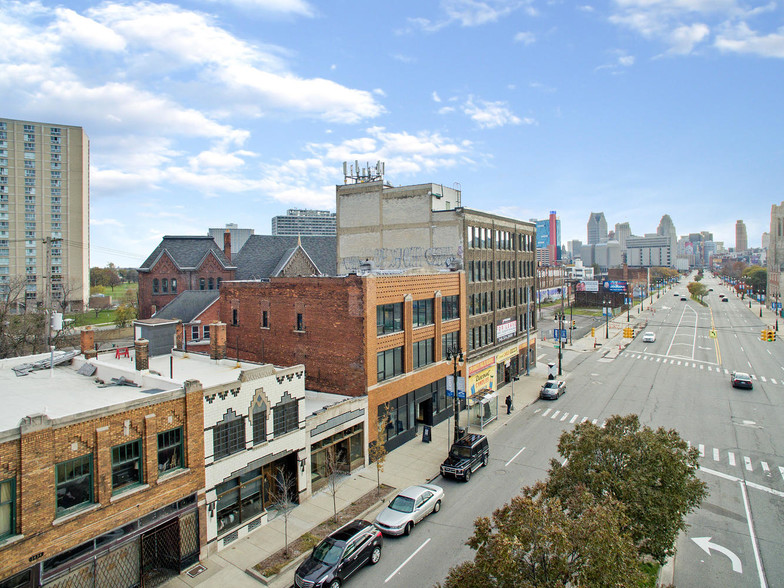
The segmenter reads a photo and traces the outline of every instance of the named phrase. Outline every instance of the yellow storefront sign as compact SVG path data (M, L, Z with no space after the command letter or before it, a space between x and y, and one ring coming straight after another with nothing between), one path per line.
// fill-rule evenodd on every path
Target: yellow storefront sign
M491 366L469 377L468 384L468 393L469 405L473 404L478 399L492 392L495 388L495 375L496 373L495 362Z
M518 350L517 346L514 346L505 350L501 352L496 355L496 363L501 364L505 362L509 359L516 356L518 354Z

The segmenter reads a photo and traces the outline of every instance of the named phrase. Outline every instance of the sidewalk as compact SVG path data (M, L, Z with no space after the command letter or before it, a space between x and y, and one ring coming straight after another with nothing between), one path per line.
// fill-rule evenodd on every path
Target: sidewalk
M187 571L163 584L168 588L179 588L205 586L217 586L225 588L258 588L260 582L244 572L284 546L283 523L282 517L273 520L245 538L237 540L228 547L205 559L191 569L201 566L206 570L191 578ZM380 482L402 489L413 484L428 482L439 476L439 468L449 449L448 441L453 429L453 418L432 427L432 442L426 443L421 442L421 435L387 454ZM499 391L499 416L481 431L490 437L519 414L521 409L537 400L540 389L547 377L547 364L539 364L531 370L530 376L521 375L518 381L510 382ZM333 512L332 496L322 490L294 509L289 517L289 541L292 541L331 516ZM337 494L338 511L376 487L375 465L357 471L342 481ZM278 576L270 585L274 588L287 588L293 585L294 567ZM516 410L507 416L503 399L508 394L512 395ZM461 426L465 426L467 410L460 413ZM373 520L381 505L365 517ZM471 425L470 432L479 432L479 428Z

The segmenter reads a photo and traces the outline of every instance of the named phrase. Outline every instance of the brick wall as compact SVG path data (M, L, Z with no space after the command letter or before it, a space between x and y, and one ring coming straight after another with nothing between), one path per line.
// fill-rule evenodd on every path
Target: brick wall
M196 383L185 396L156 403L151 403L124 411L62 425L43 415L27 417L21 426L19 438L0 444L0 480L15 476L17 489L16 532L25 539L0 545L0 580L31 566L31 555L43 560L196 492L204 489L203 396L201 385ZM55 464L91 453L93 457L93 506L56 518ZM141 438L144 458L144 485L115 496L111 492L111 447ZM186 468L159 480L157 457L157 433L178 427L184 426L186 453Z

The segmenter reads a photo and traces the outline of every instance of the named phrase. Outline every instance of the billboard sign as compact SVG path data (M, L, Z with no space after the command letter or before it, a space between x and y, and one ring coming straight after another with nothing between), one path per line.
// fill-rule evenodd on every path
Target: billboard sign
M496 341L499 342L514 337L517 331L517 320L513 318L507 318L497 325Z
M603 285L604 289L611 292L627 292L627 281L618 281L604 280Z
M598 280L588 280L580 282L584 285L584 291L589 292L598 292L599 288L599 284Z

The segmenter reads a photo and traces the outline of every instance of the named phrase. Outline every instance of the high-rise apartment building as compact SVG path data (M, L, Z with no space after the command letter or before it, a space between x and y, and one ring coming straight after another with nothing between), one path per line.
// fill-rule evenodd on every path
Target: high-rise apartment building
M58 309L86 307L89 294L89 139L81 127L0 118L0 287L12 295L17 288L23 288L25 304L48 305L50 288L52 305Z
M286 215L277 216L272 218L272 235L301 236L331 236L336 235L336 214L329 211L314 210L289 209Z
M596 244L607 240L608 234L607 222L603 212L597 213L591 212L587 226L587 244Z
M736 235L736 246L735 248L736 252L741 251L746 251L748 248L748 241L746 228L745 223L741 220L737 220L735 229Z

